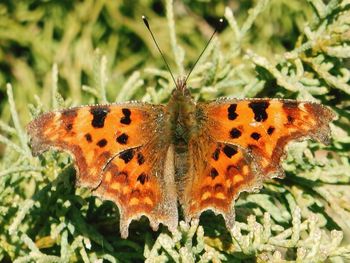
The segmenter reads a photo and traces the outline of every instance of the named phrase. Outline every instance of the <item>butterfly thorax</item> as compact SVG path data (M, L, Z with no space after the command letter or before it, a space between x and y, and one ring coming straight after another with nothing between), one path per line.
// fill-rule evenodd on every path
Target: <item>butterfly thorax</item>
M195 130L197 120L196 119L196 104L191 96L190 92L186 86L186 83L182 80L178 80L177 85L172 94L167 106L170 117L170 122L172 134L172 142L175 147L175 152L180 153L187 151L188 142L196 129Z

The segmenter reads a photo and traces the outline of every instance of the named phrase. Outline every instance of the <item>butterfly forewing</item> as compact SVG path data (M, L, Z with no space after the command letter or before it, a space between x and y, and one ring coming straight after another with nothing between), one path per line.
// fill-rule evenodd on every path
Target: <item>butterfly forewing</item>
M121 217L120 221L122 236L128 236L128 226L132 219L145 215L149 217L152 226L155 230L161 221L171 229L175 229L177 222L176 195L174 190L163 191L169 185L174 185L173 178L173 153L166 135L169 126L164 113L164 107L138 103L119 104L88 106L74 108L43 114L29 124L27 129L30 136L33 152L37 154L49 149L50 147L70 152L74 157L77 170L77 181L79 185L93 189L95 193L104 199L112 200L119 206ZM172 209L159 210L160 206L166 206Z
M329 133L329 122L334 118L334 114L327 108L319 104L310 102L300 102L292 100L266 99L247 99L239 100L232 99L232 100L212 102L205 107L205 111L208 117L208 128L212 137L219 142L227 142L241 147L251 152L260 169L264 177L283 175L283 171L280 167L280 160L283 155L286 144L292 140L300 140L304 138L311 138L324 143L328 143Z

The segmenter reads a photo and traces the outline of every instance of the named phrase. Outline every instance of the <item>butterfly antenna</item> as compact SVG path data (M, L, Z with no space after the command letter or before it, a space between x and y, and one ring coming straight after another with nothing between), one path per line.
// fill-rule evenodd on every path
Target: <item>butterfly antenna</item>
M187 83L187 81L193 70L198 62L209 45L212 39L218 30L219 26L220 28L223 22L223 20L221 17L219 20L220 25L215 28L215 29L208 41L206 45L198 57L195 63L194 63L187 76L184 83Z
M153 40L157 48L160 53L165 64L175 84L175 86L177 86L176 81L168 64L163 53L160 48L155 38L151 29L150 28L147 18L143 15L142 18L145 25L150 33Z

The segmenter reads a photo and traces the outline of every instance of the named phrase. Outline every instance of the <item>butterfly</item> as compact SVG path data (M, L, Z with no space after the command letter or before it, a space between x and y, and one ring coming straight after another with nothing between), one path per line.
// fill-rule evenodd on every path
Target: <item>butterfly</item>
M133 219L138 219L143 215L148 217L152 228L156 230L161 222L173 232L178 226L178 212L177 203L181 203L186 221L199 217L202 212L209 209L223 216L227 227L231 228L234 223L234 202L241 191L250 191L262 187L262 182L270 178L283 176L283 170L280 163L287 143L293 140L300 140L308 137L326 143L329 139L329 123L334 117L333 112L321 104L281 99L239 99L223 98L208 102L194 102L184 80L178 80L175 88L167 105L156 105L140 102L134 102L76 107L45 113L28 124L27 129L30 136L33 153L37 155L51 148L67 151L73 155L77 172L77 185L92 189L93 194L105 200L112 200L118 206L120 213L120 229L122 238L128 237L128 226Z
M195 102L186 83L187 79L178 79L167 105L157 105L141 102L130 102L76 107L44 113L29 123L27 127L33 154L37 155L52 148L69 152L73 156L77 175L77 185L91 189L93 194L104 200L111 200L117 205L120 212L120 233L123 238L127 238L130 221L144 216L148 217L152 228L157 230L161 222L173 233L178 227L178 202L180 203L186 222L199 218L203 211L210 210L222 215L228 228L232 228L235 216L234 203L241 191L251 191L261 188L264 180L285 175L281 166L281 160L285 153L285 147L290 141L311 138L324 143L328 143L330 131L329 123L334 117L334 113L323 105L311 102L282 99L245 99L223 98L207 102ZM146 25L149 29L148 22L144 19Z

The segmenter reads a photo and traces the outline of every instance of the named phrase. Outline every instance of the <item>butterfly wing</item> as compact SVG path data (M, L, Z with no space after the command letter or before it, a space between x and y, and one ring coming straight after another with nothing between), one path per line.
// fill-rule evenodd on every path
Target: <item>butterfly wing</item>
M263 179L284 175L280 163L286 144L293 140L300 140L307 137L327 143L329 135L329 122L333 119L334 115L330 110L319 104L308 102L299 102L292 100L264 99L222 99L215 102L197 104L197 115L202 117L197 124L199 132L189 141L189 171L185 178L185 186L180 196L185 212L187 220L198 217L202 211L209 209L224 215L227 226L231 227L234 221L233 202L241 191L249 191L261 187Z
M244 148L252 153L264 177L268 177L283 176L283 171L280 165L280 160L284 153L284 149L287 143L292 140L301 140L305 138L311 138L324 143L328 143L330 130L329 129L329 122L334 118L334 114L327 108L319 104L310 102L300 102L293 100L265 99L247 99L243 100L234 100L214 102L210 104L206 108L206 113L209 119L212 135L216 140L230 143Z
M252 154L241 148L228 143L216 142L210 136L209 132L204 131L198 140L193 139L189 145L189 169L182 183L184 186L180 193L179 198L184 210L186 221L190 221L193 218L198 218L203 211L207 210L211 210L218 214L222 214L228 227L231 228L234 222L234 215L233 202L238 196L240 192L256 188L260 185L261 176L256 176L261 173L254 164Z
M27 130L30 136L33 153L37 155L50 148L54 148L70 152L75 160L75 165L77 172L77 184L92 189L94 193L102 198L114 201L120 210L120 224L122 237L128 237L128 227L132 219L136 219L143 215L148 217L152 227L156 230L160 222L168 226L170 230L174 230L177 226L176 190L174 188L174 169L173 164L174 154L166 135L169 127L164 112L164 107L147 104L135 103L119 104L88 106L74 108L43 114L29 124Z

